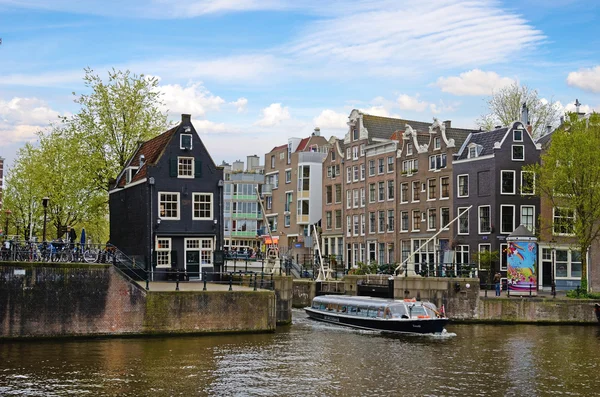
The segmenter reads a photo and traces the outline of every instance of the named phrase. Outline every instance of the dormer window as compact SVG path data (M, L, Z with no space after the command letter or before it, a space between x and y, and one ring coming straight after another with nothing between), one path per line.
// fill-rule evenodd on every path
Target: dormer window
M136 173L137 173L138 167L127 167L125 172L126 184L132 183L131 182L132 180Z
M190 134L181 134L180 137L180 149L185 150L191 150L192 148L192 135Z
M474 144L472 144L468 146L468 158L474 158L479 157L479 156L482 151L483 147L480 145Z
M523 140L523 130L518 129L513 131L513 141L516 142L522 142Z

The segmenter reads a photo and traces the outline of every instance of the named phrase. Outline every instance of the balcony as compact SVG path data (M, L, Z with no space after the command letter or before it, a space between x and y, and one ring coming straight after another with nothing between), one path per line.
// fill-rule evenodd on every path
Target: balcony
M327 153L313 152L300 152L298 158L298 162L299 164L304 163L315 163L322 164L323 160L327 157Z
M273 185L269 184L266 184L262 185L262 196L269 195L273 194L272 193Z
M308 224L309 222L309 215L298 215L297 218L297 224Z
M232 201L233 200L253 200L253 201L257 200L257 196L253 194L254 195L245 195L239 194L235 194L231 196Z
M232 173L230 179L230 181L235 182L254 182L258 184L264 183L264 175L260 174L252 173Z
M232 237L257 237L257 231L232 231L231 234Z
M232 216L233 219L250 219L248 220L262 219L262 214L260 213L233 213Z

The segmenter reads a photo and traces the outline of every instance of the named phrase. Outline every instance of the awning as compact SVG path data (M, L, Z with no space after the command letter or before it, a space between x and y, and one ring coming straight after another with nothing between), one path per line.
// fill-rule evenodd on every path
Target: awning
M274 236L271 240L271 237L267 235L262 237L264 237L264 243L267 244L278 244L278 241L279 237Z

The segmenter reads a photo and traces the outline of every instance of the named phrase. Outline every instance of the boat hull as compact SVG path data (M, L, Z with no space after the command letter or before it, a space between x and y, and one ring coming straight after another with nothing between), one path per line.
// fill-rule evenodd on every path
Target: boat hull
M420 319L411 319L393 320L340 315L327 313L307 307L305 311L311 319L338 325L346 326L360 329L371 330L394 333L430 334L443 332L445 327L450 320L446 318Z

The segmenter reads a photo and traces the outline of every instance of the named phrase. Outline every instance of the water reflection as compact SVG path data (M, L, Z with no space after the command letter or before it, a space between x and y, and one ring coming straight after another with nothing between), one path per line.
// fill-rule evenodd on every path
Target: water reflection
M191 337L14 343L0 344L0 395L55 396L89 394L100 396L245 395L265 396L324 395L328 396L469 395L493 396L502 395L534 395L564 394L585 396L594 395L600 385L597 378L600 330L588 327L449 325L450 334L443 337L390 336L327 325L309 320L300 310L294 313L294 324L273 334L206 337Z

